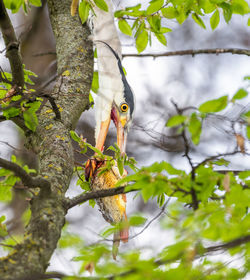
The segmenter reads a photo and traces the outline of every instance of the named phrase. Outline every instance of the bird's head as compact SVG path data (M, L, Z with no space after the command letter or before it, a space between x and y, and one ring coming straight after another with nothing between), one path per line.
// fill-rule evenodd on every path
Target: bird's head
M132 91L126 80L126 82L124 85L124 90L116 93L113 99L108 106L106 101L106 108L102 111L106 111L107 115L104 121L99 121L99 126L97 122L96 139L96 146L99 150L103 150L104 143L108 132L110 121L112 119L116 127L117 133L117 144L120 149L122 155L125 153L127 138L127 134L132 122L133 115L134 109L134 97ZM100 114L101 117L104 114Z
M117 143L123 155L125 151L128 131L131 124L134 110L134 95L126 79L122 66L120 58L111 46L102 41L95 41L105 45L113 54L117 61L117 69L112 70L113 65L106 61L104 56L99 58L100 73L99 74L99 90L100 90L96 104L96 147L102 151L109 127L110 121L112 118L117 130Z

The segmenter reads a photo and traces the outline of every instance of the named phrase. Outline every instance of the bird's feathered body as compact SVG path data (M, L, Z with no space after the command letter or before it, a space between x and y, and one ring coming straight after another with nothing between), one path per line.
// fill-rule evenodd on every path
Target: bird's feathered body
M112 224L115 224L121 222L126 216L126 196L124 195L115 195L115 196L103 198L101 199L97 199L100 209L101 212L106 221ZM125 171L123 176L120 175L118 168L115 164L111 169L98 176L98 170L97 173L93 178L92 185L91 183L93 191L94 190L107 189L114 188L117 182L117 181L126 176L126 175ZM102 163L102 168L104 164L106 163Z
M93 30L94 40L97 50L97 60L99 80L99 88L95 103L96 131L95 129L96 146L99 150L103 150L106 137L111 119L113 120L117 129L117 143L122 154L125 154L126 140L126 136L131 122L134 109L134 99L132 91L127 81L122 68L121 59L121 47L117 32L115 27L111 1L105 0L110 10L106 13L95 6L95 14L93 22L94 28ZM92 190L106 189L115 187L116 183L122 177L119 172L116 164L110 169L105 172L100 174L100 167L105 165L105 162L96 158L88 160L85 169L87 180L90 176L90 185ZM111 224L119 223L127 219L126 214L126 194L98 199L97 202L104 218ZM113 256L115 259L120 241L127 242L128 238L128 227L114 234ZM127 173L124 169L123 176Z

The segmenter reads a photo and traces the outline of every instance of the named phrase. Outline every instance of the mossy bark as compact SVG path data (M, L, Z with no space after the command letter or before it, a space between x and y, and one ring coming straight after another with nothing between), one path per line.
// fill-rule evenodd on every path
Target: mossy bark
M25 233L24 240L21 244L17 245L11 254L4 258L0 259L0 276L1 280L29 280L37 279L44 274L50 259L57 245L65 219L66 211L63 201L65 193L67 190L72 176L74 163L73 152L69 131L74 128L81 114L88 106L89 102L88 98L92 80L93 68L93 50L92 43L89 39L90 32L87 25L82 25L78 16L72 17L70 13L71 0L48 0L48 4L51 22L56 41L58 69L58 76L54 87L51 94L54 98L61 112L61 120L56 119L52 109L48 109L49 103L44 106L39 115L39 122L36 132L31 134L27 135L27 146L36 153L39 161L39 174L50 181L52 190L51 192L41 189L38 195L31 200L31 218Z

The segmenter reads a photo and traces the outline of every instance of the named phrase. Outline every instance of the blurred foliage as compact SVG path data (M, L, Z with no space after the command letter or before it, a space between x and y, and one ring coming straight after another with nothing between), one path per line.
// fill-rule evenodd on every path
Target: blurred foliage
M229 171L222 173L216 170L217 165L226 167L231 162L225 158L227 154L212 155L201 162L193 164L190 157L190 150L193 144L198 146L201 141L203 121L210 115L215 115L248 96L248 87L239 89L231 99L226 95L216 99L206 101L197 108L186 110L176 107L177 113L166 121L166 127L178 128L177 133L182 136L185 147L185 156L189 163L190 171L176 168L166 161L156 162L150 166L138 168L134 159L121 154L117 144L108 148L113 151L114 156L106 156L71 130L71 138L78 143L83 155L90 149L98 158L106 161L104 172L117 162L121 175L125 166L129 166L135 173L118 181L117 187L127 183L126 192L136 190L145 202L155 199L162 212L167 208L168 215L164 215L160 220L162 230L166 236L170 230L174 233L175 241L169 246L167 241L165 247L160 253L154 247L149 258L142 250L129 250L119 254L119 262L113 262L112 257L111 240L106 238L112 233L127 225L122 223L105 229L100 235L103 239L94 244L86 245L80 236L72 233L65 227L58 245L61 250L68 249L75 250L76 255L73 260L81 264L78 276L63 277L64 280L83 279L87 272L93 273L101 279L109 277L113 277L109 279L210 279L243 279L250 270L250 217L249 213L250 199L250 171L235 172ZM216 29L223 17L227 24L234 14L246 15L250 12L249 4L244 0L151 0L145 9L139 4L116 11L114 15L118 20L118 27L125 35L133 36L139 53L146 49L153 35L164 45L168 44L165 34L172 31L168 26L169 20L175 20L182 25L189 16L202 28L207 28L204 16L209 17L211 29ZM24 99L15 106L9 106L22 99L21 93L5 99L11 88L11 73L1 72L0 98L4 116L8 119L18 116L22 116L27 127L34 132L37 124L37 114L41 100ZM11 200L12 195L11 188L20 180L10 171L0 168L0 200L5 202ZM229 154L243 153L249 156L242 147L250 136L250 111L243 113L240 120L244 131L238 137L237 145ZM95 5L105 11L109 10L105 0L82 0L79 4L79 15L83 24L88 19L89 13ZM41 6L41 0L4 0L6 7L15 13L22 7L26 13L30 5ZM89 192L89 183L85 181L84 166L74 169L78 176L77 184L83 189L83 193ZM145 229L146 218L139 214L130 217L128 223L130 227L141 227ZM230 257L222 256L219 262L208 255L218 249L225 250ZM0 216L0 237L4 238L8 235L4 216ZM91 91L98 92L98 75L95 71ZM236 254L240 267L227 264ZM26 83L33 83L28 77L35 74L24 69ZM21 165L29 174L35 171ZM25 214L25 222L29 219L30 211ZM33 94L31 90L24 89L27 94ZM152 244L157 237L152 235ZM15 157L11 161L18 163ZM244 79L250 82L249 76ZM171 197L171 203L166 199Z
M89 271L94 271L98 277L105 277L110 274L116 279L147 279L166 279L171 276L180 279L244 279L249 271L250 237L250 217L249 213L250 199L250 171L243 171L236 174L230 171L223 173L215 170L217 166L227 167L230 162L225 159L226 154L220 154L216 156L212 156L196 164L190 164L190 172L176 168L166 161L156 162L150 166L139 168L134 168L134 173L120 180L116 186L127 184L126 191L136 190L142 197L145 203L155 198L163 213L167 207L167 214L160 221L162 231L174 231L175 241L172 245L168 245L159 253L152 252L150 259L143 257L143 251L129 251L119 254L119 263L111 261L111 247L99 242L78 250L78 256L73 260L81 263L79 274ZM204 102L197 108L193 107L187 110L176 107L178 114L171 117L166 123L166 127L179 127L178 133L188 138L187 146L190 150L191 144L198 145L202 134L202 122L209 115L216 115L231 106L237 105L237 101L248 96L248 83L245 88L241 88L230 98L226 96ZM106 156L86 142L74 132L71 132L73 138L86 154L86 147L96 152L98 157L108 160L119 160L120 152L116 145L108 148L114 152L114 157ZM106 242L113 242L108 236L128 225L123 223L107 227L100 235ZM145 218L140 214L129 218L128 223L130 227L141 227L143 231L147 227ZM209 253L216 251L217 244L232 257L224 256L225 261L215 261L209 257ZM226 265L229 260L235 256L241 261L241 268ZM249 124L249 111L241 115L241 124L247 128ZM237 148L232 150L231 155L243 152ZM169 197L173 198L168 206L166 201ZM247 238L248 242L240 242L241 238ZM248 133L244 133L241 138L246 139ZM237 242L233 246L229 245L233 241ZM189 151L187 151L185 156L189 157ZM67 277L63 279L75 279Z

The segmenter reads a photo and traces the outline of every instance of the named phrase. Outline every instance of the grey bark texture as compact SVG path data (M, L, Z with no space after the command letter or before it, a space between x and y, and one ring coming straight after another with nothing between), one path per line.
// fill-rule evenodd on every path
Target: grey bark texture
M0 280L32 280L39 279L44 273L49 264L50 259L57 245L65 221L65 217L67 210L65 206L65 192L67 191L73 173L74 161L70 135L70 130L74 128L82 112L88 107L89 101L89 93L92 81L93 67L93 48L92 43L89 39L90 32L87 25L82 25L78 16L72 17L70 13L71 0L48 0L48 5L52 27L55 35L56 43L58 70L58 76L54 87L51 94L54 98L61 111L61 120L55 119L55 115L52 109L48 109L49 103L44 106L39 115L39 122L36 132L27 134L27 146L36 153L39 163L39 175L48 180L51 185L51 192L45 188L41 188L38 194L31 201L31 218L26 230L23 242L17 245L13 251L7 256L0 259Z

